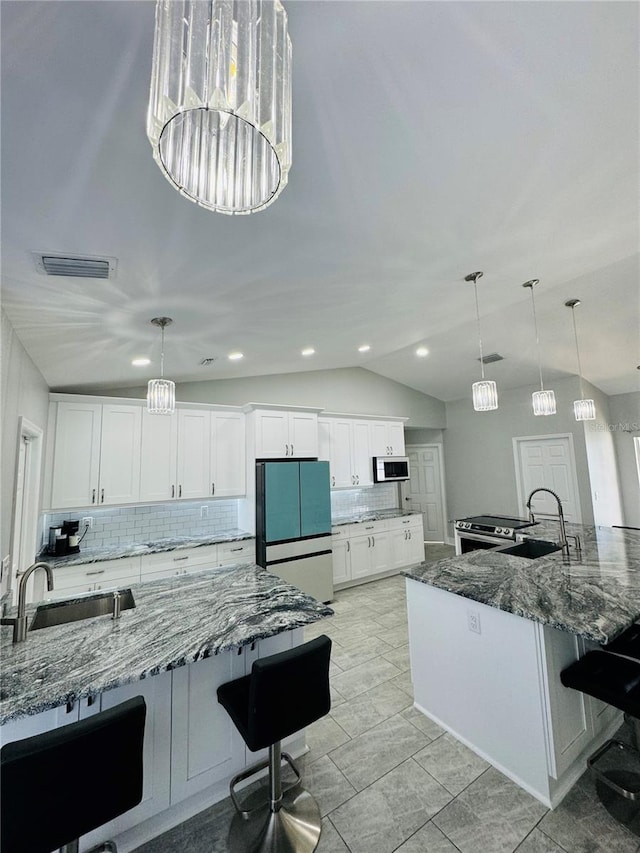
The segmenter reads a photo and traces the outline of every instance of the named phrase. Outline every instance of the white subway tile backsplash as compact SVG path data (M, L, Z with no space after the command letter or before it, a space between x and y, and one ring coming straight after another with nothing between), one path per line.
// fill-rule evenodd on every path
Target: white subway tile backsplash
M399 507L399 496L397 483L383 483L366 488L335 491L331 493L332 517L339 517L359 512L366 512L374 510L394 509Z

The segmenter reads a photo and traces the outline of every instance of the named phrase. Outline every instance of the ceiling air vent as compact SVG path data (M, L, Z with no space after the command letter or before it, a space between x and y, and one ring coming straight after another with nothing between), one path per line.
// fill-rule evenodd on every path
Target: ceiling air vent
M37 271L42 274L56 276L107 279L114 277L117 263L115 258L83 256L60 255L48 253L34 253Z
M216 357L208 357L204 358L199 362L200 366L208 366L212 364L216 361Z
M504 357L497 353L492 353L483 357L482 359L479 358L476 360L481 361L485 364L489 364L504 360Z

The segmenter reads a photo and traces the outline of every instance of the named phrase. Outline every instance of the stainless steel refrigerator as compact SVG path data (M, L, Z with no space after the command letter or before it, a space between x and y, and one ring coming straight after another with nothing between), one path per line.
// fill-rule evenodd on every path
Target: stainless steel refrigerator
M329 463L313 461L269 462L263 461L256 464L256 562L324 603L333 599L333 575L331 541L331 517Z

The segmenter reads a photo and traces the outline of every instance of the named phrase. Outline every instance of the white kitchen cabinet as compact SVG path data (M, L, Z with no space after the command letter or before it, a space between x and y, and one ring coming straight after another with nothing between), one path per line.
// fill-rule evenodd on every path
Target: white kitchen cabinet
M361 486L366 486L373 485L373 468L372 457L369 438L369 422L354 420L352 423L352 447L351 451L352 461L352 470L355 480L354 485Z
M368 577L389 570L391 549L389 532L383 529L377 533L374 525L368 526L373 530L366 535L357 536L350 539L351 579L355 580Z
M332 537L332 551L333 577L334 585L348 582L351 578L350 541L348 538L340 538Z
M318 456L318 420L316 412L306 412L265 409L257 409L254 414L255 432L255 455L257 459L281 458L290 457L297 458Z
M57 406L55 425L55 435L51 505L54 509L88 506L97 503L99 494L100 450L102 405L98 404L77 402L59 402Z
M399 569L414 564L424 562L424 539L422 519L422 515L415 515L404 518L391 519L389 523L391 532L391 559L393 567Z
M206 410L181 409L177 411L178 419L177 485L177 499L195 499L211 496L210 465L210 411Z
M82 593L119 588L134 583L140 583L140 556L125 558L54 569L54 589L43 593L44 598L52 600L66 599Z
M151 414L144 408L142 415L141 461L140 482L140 502L145 503L168 500L177 496L177 460L178 438L178 419L176 415L163 415Z
M211 411L210 438L211 496L226 497L244 495L246 490L245 473L246 468L245 427L245 418L241 412L225 412Z
M332 528L332 542L334 585L360 582L384 573L399 571L409 565L424 562L424 554L421 515L416 515L405 518L385 519L376 521L343 525Z
M369 425L371 449L371 456L401 456L405 455L404 425L402 421L371 421Z
M218 545L209 545L150 554L143 554L140 559L140 577L142 582L146 582L189 573L215 567L218 563Z
M255 538L235 542L221 543L218 546L217 566L222 566L245 562L255 563L256 550L255 545Z
M102 419L100 465L99 500L100 505L108 505L138 502L140 489L140 462L142 411L141 406L104 404L102 408Z
M347 488L357 486L368 486L373 484L369 434L369 421L355 419L330 417L321 419L321 430L323 458L328 459L330 463L331 488Z

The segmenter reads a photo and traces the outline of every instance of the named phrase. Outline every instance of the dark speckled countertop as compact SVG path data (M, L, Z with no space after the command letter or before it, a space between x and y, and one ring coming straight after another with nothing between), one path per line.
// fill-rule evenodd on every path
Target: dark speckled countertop
M415 566L403 572L406 577L556 628L576 634L599 643L608 643L640 617L640 532L635 530L567 524L567 534L581 537L582 555L576 554L572 544L569 561L558 552L533 560L502 553L498 550L477 550L466 554ZM558 522L544 521L527 531L529 538L558 541Z
M397 518L412 515L420 515L420 513L415 511L406 511L401 509L391 508L393 509L374 510L363 512L358 512L348 515L333 517L331 522L332 526L340 526L348 524L359 523Z
M112 546L90 549L81 549L80 553L59 557L54 557L44 552L37 558L47 563L54 569L148 554L165 552L208 545L252 539L254 535L239 529L233 529L199 537L180 537L166 538L144 543Z
M3 627L0 633L2 658L0 677L0 723L52 708L206 658L319 620L333 614L332 610L269 572L252 564L238 564L169 579L130 586L136 603L135 608L123 611L119 620L102 616L30 632L25 642L13 646L11 626Z

